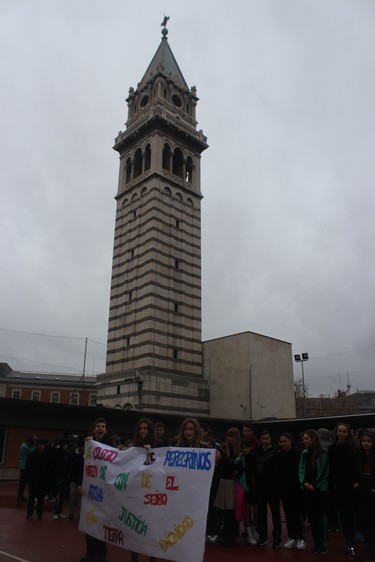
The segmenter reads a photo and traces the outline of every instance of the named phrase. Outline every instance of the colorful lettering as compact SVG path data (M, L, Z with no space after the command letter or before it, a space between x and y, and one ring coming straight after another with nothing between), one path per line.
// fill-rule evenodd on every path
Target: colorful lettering
M106 479L106 475L107 467L106 465L102 465L100 468L100 479L105 481Z
M125 473L120 473L116 478L114 485L115 488L120 491L125 491L127 486L128 476L129 478L129 472Z
M144 488L150 489L151 488L151 484L152 474L142 473L141 478L141 487Z
M181 524L176 526L173 531L169 532L163 539L159 540L159 545L163 552L167 552L169 548L170 548L184 537L185 533L194 525L194 521L189 517L185 517Z
M166 489L172 491L177 491L179 490L179 486L175 486L174 484L175 480L175 476L169 475L170 476L166 476Z
M192 470L203 470L207 471L211 469L211 458L210 460L211 452L209 451L180 451L167 451L164 463L164 466L186 468Z
M147 494L144 496L145 502L144 500L144 505L167 505L167 503L168 499L167 494L154 493L156 494Z
M104 540L114 544L119 544L123 545L124 541L123 532L118 529L110 527L103 525L103 527L105 531L105 538Z
M88 526L94 525L97 523L97 519L95 515L95 509L97 508L91 508L86 514L85 519L86 517L86 522Z
M96 465L86 465L85 470L86 476L90 478L97 478L98 474L98 466Z
M89 487L88 494L88 498L99 503L103 503L104 499L103 493L103 489L101 487L97 486L91 484Z
M118 455L118 450L114 449L105 449L100 447L96 447L94 450L93 455L94 460L101 460L113 463L115 461Z
M139 535L146 536L147 532L147 523L127 510L123 505L121 508L121 513L119 516L120 521L122 521L124 525L133 530Z

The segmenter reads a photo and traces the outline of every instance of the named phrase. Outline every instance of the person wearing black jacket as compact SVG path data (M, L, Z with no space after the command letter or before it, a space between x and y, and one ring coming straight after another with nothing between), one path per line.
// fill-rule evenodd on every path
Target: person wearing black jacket
M357 461L357 448L349 425L345 423L339 423L334 430L334 441L328 451L329 473L329 485L334 495L341 533L345 543L346 553L349 559L358 559L355 550L356 528L356 515L358 500L359 476Z
M360 448L358 458L359 480L359 507L358 511L360 528L363 533L367 550L367 556L368 562L375 562L375 536L374 532L375 528L375 435L372 431L365 430L360 437Z
M51 459L53 471L54 487L56 491L56 499L53 519L57 520L66 518L66 516L62 514L63 505L68 488L68 474L69 444L66 440L62 439L56 442L54 447L51 452Z
M278 448L272 445L270 432L264 431L260 433L261 447L255 451L256 464L255 481L255 486L258 504L258 528L259 538L258 545L263 546L267 544L268 525L267 522L267 507L270 506L272 516L273 528L273 548L280 548L282 543L281 538L281 526L280 503L277 490L277 480L275 466L275 458L279 453Z
M138 420L136 425L134 438L133 441L133 446L138 447L142 447L149 451L156 447L157 441L155 432L154 425L151 419L147 418L142 418ZM139 560L138 553L134 551L131 551L131 562L138 562ZM151 562L156 562L156 558L150 555L149 560Z
M304 533L303 515L304 509L304 500L302 491L300 485L298 474L300 455L295 446L292 435L288 433L281 433L279 441L280 454L275 456L275 468L277 483L278 495L282 501L286 522L288 537L287 541L283 544L283 548L289 549L296 548L299 550L306 550L306 543Z
M37 502L37 515L38 519L42 519L44 504L44 496L48 493L51 475L51 468L50 455L47 453L46 448L47 442L43 439L36 439L35 449L29 456L26 463L25 474L26 481L29 487L29 494L26 519L32 519L33 517L34 506L35 498Z
M100 540L87 534L86 535L86 552L84 556L81 560L81 562L106 562L107 548L106 542ZM93 424L93 434L92 439L102 443L108 445L107 423L104 418L97 418ZM82 466L82 471L81 484L77 486L77 491L81 488L83 477L83 464ZM86 438L91 440L91 437Z
M82 478L84 467L84 441L82 437L78 442L76 448L70 455L68 461L69 498L69 519L73 519L76 507L80 511L81 497L77 492L77 488L82 485Z

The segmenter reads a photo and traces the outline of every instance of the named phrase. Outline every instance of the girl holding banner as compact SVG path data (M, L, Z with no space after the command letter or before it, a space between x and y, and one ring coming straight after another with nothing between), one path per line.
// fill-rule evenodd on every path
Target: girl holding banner
M135 435L133 441L133 446L138 447L144 447L148 451L156 447L156 438L155 434L154 425L152 421L148 418L142 418L136 423ZM139 562L138 553L131 551L131 562ZM149 557L150 562L156 562L156 558L152 556Z

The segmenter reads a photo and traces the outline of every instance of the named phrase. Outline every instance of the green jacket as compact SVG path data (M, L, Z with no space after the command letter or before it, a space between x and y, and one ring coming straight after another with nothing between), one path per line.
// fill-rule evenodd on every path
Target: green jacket
M308 480L313 485L315 489L322 491L328 491L328 477L329 469L328 456L326 452L321 452L317 457L315 463L314 478ZM309 451L310 450L306 449L302 452L299 464L299 479L301 487L304 489L304 483L307 481L305 476L306 474L306 468L307 462L309 455Z

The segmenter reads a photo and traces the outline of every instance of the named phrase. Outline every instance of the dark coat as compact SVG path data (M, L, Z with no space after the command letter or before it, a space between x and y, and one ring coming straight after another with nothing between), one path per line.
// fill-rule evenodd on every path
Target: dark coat
M53 475L51 460L50 456L46 450L42 451L34 450L29 456L26 465L25 474L27 482L32 489L47 493L49 490Z

